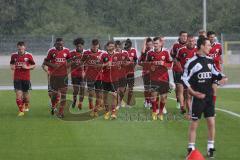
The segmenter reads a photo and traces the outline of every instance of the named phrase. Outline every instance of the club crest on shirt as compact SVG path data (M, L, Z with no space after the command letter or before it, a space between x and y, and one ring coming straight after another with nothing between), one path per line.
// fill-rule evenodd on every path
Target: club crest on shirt
M162 56L162 60L165 60L165 56Z
M217 54L219 51L219 49L216 49Z
M122 60L125 60L125 56L122 56Z
M64 53L63 56L66 57L67 55L68 54Z
M132 51L131 56L134 56L134 53Z
M117 57L114 57L114 61L117 61Z
M28 58L24 58L24 61L27 62L28 60Z
M210 70L212 69L212 65L210 64L207 65Z

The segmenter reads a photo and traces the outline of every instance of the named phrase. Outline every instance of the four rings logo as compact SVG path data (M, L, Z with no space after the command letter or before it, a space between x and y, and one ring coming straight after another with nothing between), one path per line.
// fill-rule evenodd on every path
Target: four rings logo
M211 79L212 77L212 73L210 72L200 72L202 73L198 73L197 77L198 75L198 79Z

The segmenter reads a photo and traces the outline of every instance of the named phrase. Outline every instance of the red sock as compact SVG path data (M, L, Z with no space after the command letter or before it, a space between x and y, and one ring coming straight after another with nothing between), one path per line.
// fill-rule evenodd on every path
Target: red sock
M152 101L152 106L153 112L157 113L156 112L157 108L157 102L156 101Z
M113 112L117 111L115 109L115 105L112 105L112 112Z
M16 99L16 102L20 112L23 112L23 100L21 99Z
M165 103L160 102L160 112L158 113L162 114L164 106L165 106Z
M159 97L157 97L156 101L157 105L156 103L156 108L159 109Z
M62 114L63 114L64 110L64 106L60 106L59 109L59 113Z
M94 107L92 99L89 99L89 108L90 110L94 108Z
M216 103L216 96L213 96L213 100L215 106Z

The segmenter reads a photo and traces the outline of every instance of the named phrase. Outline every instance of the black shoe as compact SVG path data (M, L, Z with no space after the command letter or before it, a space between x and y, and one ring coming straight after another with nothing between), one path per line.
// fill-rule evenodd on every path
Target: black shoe
M64 114L62 113L58 113L57 116L58 118L63 119L64 118Z
M51 108L51 115L54 115L56 113L57 109L58 108Z
M184 109L180 109L180 113L182 114L185 114L186 112L186 110Z
M72 106L72 108L75 108L76 104L76 101L73 101Z
M216 151L215 148L210 148L207 153L207 156L210 158L214 158L214 151Z
M188 148L187 151L187 153L188 151L187 156L192 152L192 148Z

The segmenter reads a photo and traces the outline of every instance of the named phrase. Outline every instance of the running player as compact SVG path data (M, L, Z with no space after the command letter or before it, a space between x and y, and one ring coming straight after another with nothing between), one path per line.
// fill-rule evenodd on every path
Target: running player
M172 59L168 51L164 48L162 48L162 42L160 37L155 37L153 40L154 45L154 49L149 51L147 54L148 54L148 59L150 71L151 89L151 96L152 106L153 110L152 115L153 120L157 120L158 117L161 120L163 120L163 110L167 101L167 95L169 91L169 80L168 69L172 67ZM159 97L160 95L160 107L159 114L157 114L157 110L158 104L157 97Z
M179 33L179 37L178 42L176 42L173 46L171 51L171 55L173 59L174 63L173 67L174 81L176 86L175 93L176 91L177 104L177 108L180 109L179 90L180 88L179 84L181 84L181 77L182 71L180 63L177 61L176 56L179 49L186 45L187 38L187 34L188 35L186 31L182 31Z
M213 153L215 150L214 144L215 134L215 110L213 97L213 93L212 84L214 80L219 80L219 83L224 84L227 80L224 75L217 71L214 62L211 58L207 56L211 48L211 44L208 39L204 37L200 37L197 42L197 52L195 56L187 62L184 69L184 73L182 79L184 83L187 87L189 92L193 97L191 109L191 123L189 127L189 135L188 154L190 154L192 150L195 150L196 132L202 113L206 119L208 127L208 137L207 154L210 158L214 157Z
M133 90L135 79L135 74L134 74L136 63L137 65L137 51L136 49L132 47L132 41L129 39L128 38L125 42L125 46L124 48L128 53L128 55L130 62L126 69L127 69L127 82L128 90L127 103L127 107L131 107L131 103L133 99L132 100L133 94Z
M208 38L210 42L212 47L208 55L208 56L213 58L214 62L215 65L217 70L220 72L222 71L222 66L223 62L222 55L222 48L221 44L216 42L216 33L212 31L208 31L207 34L207 38ZM216 103L217 93L218 82L216 79L215 81L212 85L213 89L213 98L214 104Z
M119 62L118 79L118 92L117 90L118 96L118 102L117 109L121 108L119 107L124 107L124 103L123 100L126 89L127 83L127 65L129 61L128 54L128 52L124 50L122 50L122 45L120 41L116 41L115 44L115 54L119 56L118 60L119 60L120 64Z
M18 117L19 116L24 116L24 111L29 111L30 103L29 105L30 99L29 90L31 89L30 74L30 70L31 70L35 68L35 62L34 62L32 54L26 51L26 46L24 42L22 41L21 41L17 43L17 49L18 51L14 53L12 53L10 63L11 70L12 70L14 75L13 78L14 87L16 95L16 102L19 109Z
M104 64L102 77L103 93L103 97L105 108L104 120L105 118L106 120L110 118L110 113L112 119L116 119L117 117L116 109L117 103L117 98L118 80L119 80L118 75L118 70L119 56L114 52L115 48L115 44L114 41L109 41L106 45L107 53L102 55L102 57ZM111 111L109 108L111 105Z
M143 68L142 69L142 75L144 86L144 94L145 100L144 105L146 108L151 107L151 102L150 97L151 99L150 82L150 78L149 69L148 69L146 64L147 58L147 52L151 50L153 47L153 41L149 36L148 38L144 38L146 39L144 40L142 49L140 58L139 59L139 66L140 64Z
M48 52L48 54L44 61L43 65L45 65L51 68L53 68L52 69L50 73L50 84L52 91L51 104L51 114L54 115L54 114L57 110L57 104L58 102L57 97L60 95L61 98L60 103L59 111L57 115L60 119L64 117L64 108L66 104L66 97L68 82L68 78L67 73L68 63L67 61L71 58L69 49L64 47L64 42L62 38L56 38L55 45L55 47L51 48Z
M73 43L74 44L76 49L75 49L70 52L71 56L71 77L73 88L73 99L72 108L75 108L77 101L77 97L79 94L79 98L78 109L81 110L82 108L82 104L84 99L85 83L84 71L84 67L81 60L83 55L84 49L83 50L84 45L84 41L82 38L78 38L74 40Z
M183 71L185 63L194 56L197 50L196 47L196 41L193 35L188 35L186 46L183 47L178 50L176 57L176 59L180 62L181 66L182 73L181 76L183 73ZM188 95L186 91L184 93L184 87L182 81L179 82L182 82L178 84L178 96L180 104L180 110L182 114L185 114L186 112L184 105L185 107L186 105L189 112L189 107L191 103L191 97L189 96Z
M100 43L98 39L93 39L91 44L91 48L83 53L83 57L82 60L84 64L85 74L88 89L89 97L89 109L92 110L90 116L96 117L98 116L98 112L100 108L102 101L102 72L103 62L102 55L105 51L100 50ZM93 101L95 95L96 99L95 105L94 107Z

